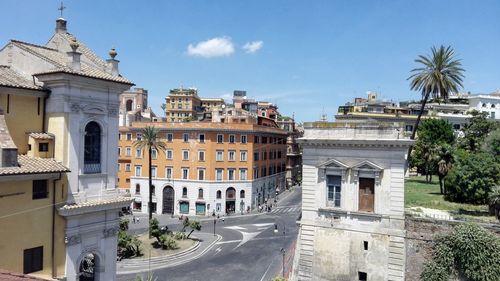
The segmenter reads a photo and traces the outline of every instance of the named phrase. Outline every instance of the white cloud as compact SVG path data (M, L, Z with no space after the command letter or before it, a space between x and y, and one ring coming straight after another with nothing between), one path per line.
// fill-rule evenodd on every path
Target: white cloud
M257 51L263 47L263 41L255 41L251 42L247 42L242 48L246 51L244 52L251 54L258 52Z
M199 42L195 45L191 44L187 47L187 54L191 56L207 58L226 56L231 56L234 52L234 45L229 37L216 37L208 40Z

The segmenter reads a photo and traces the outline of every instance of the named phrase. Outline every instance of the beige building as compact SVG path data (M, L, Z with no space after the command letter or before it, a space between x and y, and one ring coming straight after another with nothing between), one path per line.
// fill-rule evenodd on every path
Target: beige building
M244 123L194 122L135 123L130 127L120 127L119 164L119 184L121 188L128 189L135 201L132 208L147 213L148 191L148 177L147 152L134 147L133 142L142 138L141 131L145 126L154 126L159 129L160 139L167 144L166 152L153 151L153 211L159 214L165 213L176 214L202 215L221 214L246 211L259 205L275 195L276 189L283 189L285 184L286 132L277 127L275 123Z
M302 146L303 154L302 215L300 222L299 238L297 243L292 280L353 280L366 281L405 280L405 267L404 170L408 148L413 142L403 136L400 126L396 126L392 123L338 123L317 122L305 124L304 136L298 140Z
M133 88L133 89L123 92L120 96L119 126L129 126L133 122L155 122L159 120L159 119L148 105L148 90L141 88Z

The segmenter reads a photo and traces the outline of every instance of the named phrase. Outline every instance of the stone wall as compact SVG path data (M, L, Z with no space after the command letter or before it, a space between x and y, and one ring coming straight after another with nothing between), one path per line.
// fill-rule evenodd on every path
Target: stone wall
M408 216L405 221L406 237L406 269L405 280L412 281L420 280L420 274L422 271L424 262L432 258L432 252L433 240L437 234L449 232L453 226L463 222L453 221L443 221L431 219L410 217ZM486 228L500 236L500 225L495 226L487 225L482 226Z

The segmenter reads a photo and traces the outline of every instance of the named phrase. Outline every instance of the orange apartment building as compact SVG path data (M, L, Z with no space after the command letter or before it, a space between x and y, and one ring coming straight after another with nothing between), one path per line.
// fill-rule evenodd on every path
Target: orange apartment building
M267 199L274 196L275 192L285 188L285 178L287 146L286 142L287 132L278 128L275 122L266 118L261 118L255 123L186 122L164 123L134 123L129 127L120 127L119 156L119 188L128 189L134 199L133 209L147 213L148 191L148 153L134 147L133 142L141 137L141 129L151 125L158 128L161 139L167 144L167 150L163 152L153 151L153 210L158 214L172 214L203 215L222 214L234 212L244 212L261 204Z

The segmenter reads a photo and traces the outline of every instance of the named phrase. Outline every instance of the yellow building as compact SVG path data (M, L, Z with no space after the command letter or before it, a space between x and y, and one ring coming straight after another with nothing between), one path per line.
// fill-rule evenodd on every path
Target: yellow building
M131 199L120 195L116 182L117 174L117 154L108 153L108 148L116 149L118 126L119 95L133 84L119 74L115 49L110 50L110 58L104 61L66 30L66 20L59 18L56 22L56 32L45 46L13 40L0 50L0 269L51 279L81 280L82 276L99 280L115 280L118 214L123 207L130 205Z
M153 210L157 213L200 215L210 215L214 213L225 213L246 211L263 203L269 198L274 196L276 191L285 188L286 132L277 127L275 122L268 122L267 126L249 123L191 122L179 122L175 123L135 123L130 127L120 127L119 164L119 187L129 190L135 200L134 209L147 213L148 191L148 157L147 152L134 147L134 141L142 138L141 131L145 126L154 126L159 129L160 139L166 143L168 149L164 152L153 151L152 173L154 189Z

